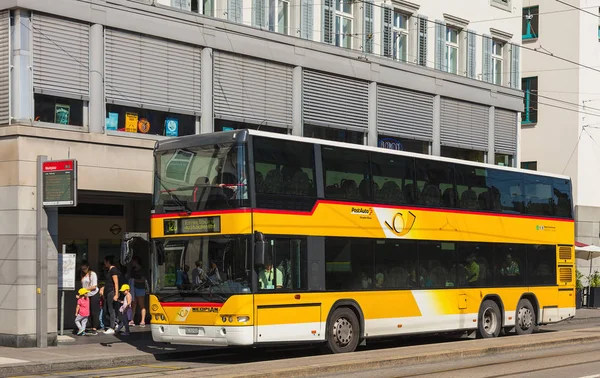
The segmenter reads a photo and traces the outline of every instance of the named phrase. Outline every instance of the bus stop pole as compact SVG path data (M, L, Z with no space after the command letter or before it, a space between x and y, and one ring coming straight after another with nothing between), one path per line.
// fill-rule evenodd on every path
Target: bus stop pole
M64 319L65 299L65 291L64 287L59 289L61 289L61 307L60 312L61 310L60 323L60 335L63 336L64 334ZM62 244L62 254L64 255L66 252L66 244Z
M47 294L48 282L48 218L43 205L43 183L42 164L47 160L47 156L37 155L37 172L36 215L36 298L36 346L39 348L46 348L48 339L48 298Z

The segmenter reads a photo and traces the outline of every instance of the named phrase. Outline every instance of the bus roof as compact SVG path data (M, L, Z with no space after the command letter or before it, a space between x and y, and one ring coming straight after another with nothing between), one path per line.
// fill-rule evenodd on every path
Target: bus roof
M328 146L341 147L366 151L380 152L397 155L467 165L484 168L491 168L508 171L518 172L533 175L545 176L563 179L570 180L568 176L545 172L535 171L517 168L495 165L487 163L481 163L458 159L387 149L382 148L314 138L247 129L240 130L226 131L207 134L199 134L158 141L155 146L155 150L159 151L183 148L192 148L199 145L224 143L231 142L244 142L248 135L254 135L277 139L318 144Z

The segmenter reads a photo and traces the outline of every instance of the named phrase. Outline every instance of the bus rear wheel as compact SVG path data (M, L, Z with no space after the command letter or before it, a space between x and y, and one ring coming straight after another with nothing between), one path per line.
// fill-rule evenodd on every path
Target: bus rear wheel
M358 346L360 335L360 325L356 314L350 309L342 306L334 311L330 319L327 332L327 349L332 353L342 353L353 352Z
M532 333L536 327L536 316L532 303L527 299L521 299L517 305L516 318L516 322L515 329L517 334L522 335L527 335Z
M480 307L478 323L478 334L480 338L494 338L499 336L502 327L501 314L500 310L496 302L492 300L485 300Z

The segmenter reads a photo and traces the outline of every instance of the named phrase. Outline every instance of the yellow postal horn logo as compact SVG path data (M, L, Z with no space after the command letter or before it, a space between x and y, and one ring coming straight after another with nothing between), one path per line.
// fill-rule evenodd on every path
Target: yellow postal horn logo
M397 236L403 236L409 233L415 223L416 217L412 212L408 211L405 215L398 211L392 218L391 224L385 221L385 225Z

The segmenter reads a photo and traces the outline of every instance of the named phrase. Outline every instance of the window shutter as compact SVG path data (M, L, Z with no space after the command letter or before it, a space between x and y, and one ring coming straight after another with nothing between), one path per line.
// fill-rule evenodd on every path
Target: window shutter
M382 52L384 57L392 58L393 49L392 30L392 17L393 11L391 7L383 6L382 9Z
M10 10L5 10L0 12L0 124L8 124L10 121L10 55Z
M511 64L510 68L511 72L510 73L510 87L519 89L519 85L520 57L520 46L511 43Z
M252 26L260 28L266 28L267 26L268 13L269 7L267 2L268 0L252 0ZM238 0L241 1L243 0Z
M314 0L301 0L301 17L300 36L302 39L313 40L313 17Z
M364 17L363 40L363 47L365 53L373 53L373 43L374 23L373 19L374 7L372 0L363 3L364 9Z
M191 1L189 0L171 0L171 6L179 9L191 11Z
M427 16L420 15L418 18L418 57L417 64L423 66L427 66L427 52L428 30L428 23Z
M492 37L485 35L483 37L483 63L482 81L487 82L492 82L493 78L491 73L492 61Z
M333 0L324 0L323 7L323 24L322 28L323 32L323 43L333 44L335 43L334 32L334 13L333 4L334 6Z
M231 21L239 23L243 22L242 21L242 0L228 0L228 20Z
M442 21L436 20L435 25L436 42L435 49L435 60L434 62L436 70L446 70L445 63L444 55L445 47L445 23Z
M467 47L468 51L467 60L467 77L472 78L476 78L476 35L474 31L468 29L467 34Z

